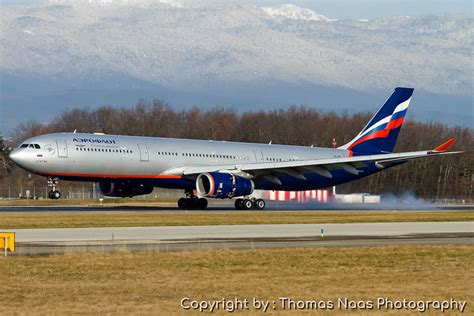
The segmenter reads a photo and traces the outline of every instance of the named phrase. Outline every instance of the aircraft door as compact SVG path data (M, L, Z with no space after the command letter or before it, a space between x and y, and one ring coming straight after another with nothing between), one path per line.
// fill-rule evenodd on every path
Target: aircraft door
M147 144L138 144L138 146L140 154L140 161L147 162L149 161L149 154L148 149L146 145Z
M63 158L67 158L68 156L68 151L67 144L65 140L56 140L57 147L58 151L58 157Z
M256 158L256 162L259 163L264 162L263 154L261 150L254 150L255 158Z

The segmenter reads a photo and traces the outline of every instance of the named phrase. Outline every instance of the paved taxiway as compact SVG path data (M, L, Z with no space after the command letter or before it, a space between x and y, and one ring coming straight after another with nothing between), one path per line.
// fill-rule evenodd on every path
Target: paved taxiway
M89 241L126 240L172 240L217 238L222 239L245 238L281 238L298 237L319 236L323 228L325 236L390 236L420 234L465 233L474 232L474 222L402 222L400 223L359 223L337 224L272 224L250 225L223 225L201 226L177 226L155 227L117 227L83 228L56 228L34 229L16 229L16 241L21 242L45 242Z
M121 250L136 251L172 251L206 249L265 248L289 247L346 246L360 246L402 244L474 244L474 222L404 222L402 223L360 223L338 224L299 224L188 226L162 227L119 227L97 228L66 228L24 229L6 230L15 232L18 246L18 254L28 255L35 254L45 254L71 252L105 252ZM320 236L323 228L324 237Z

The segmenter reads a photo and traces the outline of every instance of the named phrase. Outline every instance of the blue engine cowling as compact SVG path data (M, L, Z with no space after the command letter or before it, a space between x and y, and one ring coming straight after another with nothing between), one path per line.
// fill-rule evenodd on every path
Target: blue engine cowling
M199 175L196 181L197 192L204 197L225 199L240 196L250 195L254 190L255 186L253 181L245 178L228 173L210 172L212 173L204 173Z

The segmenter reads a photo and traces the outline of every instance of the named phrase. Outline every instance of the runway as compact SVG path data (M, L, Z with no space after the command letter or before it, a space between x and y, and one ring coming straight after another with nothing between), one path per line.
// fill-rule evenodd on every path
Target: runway
M126 227L88 228L61 228L4 230L16 232L17 255L30 255L75 252L105 252L125 250L130 251L170 251L214 249L270 248L283 247L329 247L404 244L474 244L474 222L406 222L402 223L365 223L331 224L224 225L204 226Z
M359 211L402 210L433 211L469 211L474 210L474 205L466 205L462 204L450 205L432 204L414 205L408 204L404 205L368 204L345 204L303 203L291 203L275 202L269 201L264 211L280 210L311 211L333 210L344 211ZM0 206L0 214L3 212L75 212L79 211L84 212L117 211L153 211L160 212L179 211L178 206L174 207L174 203L163 203L160 205L118 205L111 204L97 205L57 206L59 205L49 206ZM220 203L212 202L205 211L211 212L216 211L235 211L234 205L227 203Z

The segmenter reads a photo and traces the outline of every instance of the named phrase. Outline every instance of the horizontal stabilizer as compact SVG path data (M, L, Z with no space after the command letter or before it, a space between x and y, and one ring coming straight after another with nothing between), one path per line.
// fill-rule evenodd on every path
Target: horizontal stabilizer
M454 138L451 138L442 144L433 149L433 152L444 152L450 150L453 145L456 141L458 139Z

